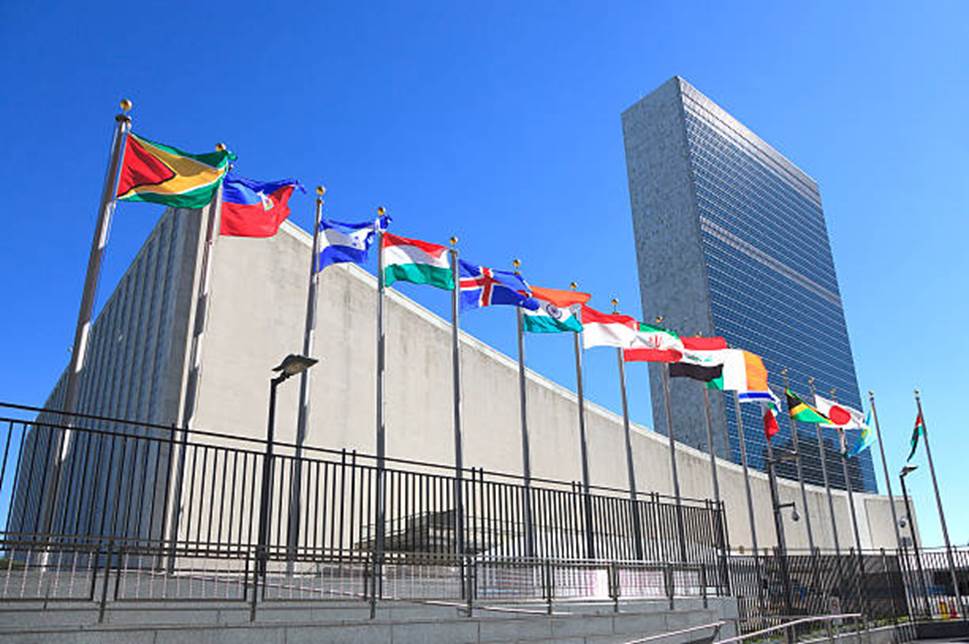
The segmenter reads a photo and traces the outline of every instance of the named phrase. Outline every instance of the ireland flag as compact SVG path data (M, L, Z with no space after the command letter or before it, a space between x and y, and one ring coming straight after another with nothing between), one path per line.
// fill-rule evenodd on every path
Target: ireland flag
M410 239L384 232L382 243L385 285L390 286L397 280L433 286L443 289L450 290L454 288L454 278L447 247L415 239Z
M539 304L538 309L533 311L523 308L524 331L534 333L582 332L583 328L579 316L579 307L591 298L591 294L565 290L551 289L539 287L531 287L531 295Z

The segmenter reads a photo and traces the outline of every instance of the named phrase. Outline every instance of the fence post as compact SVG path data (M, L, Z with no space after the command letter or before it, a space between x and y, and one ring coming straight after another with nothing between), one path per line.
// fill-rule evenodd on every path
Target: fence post
M477 563L473 558L467 557L468 563L464 568L465 572L466 591L467 613L468 618L472 616L475 581L477 573Z
M259 579L258 564L258 554L256 554L256 561L253 562L252 571L252 577L250 611L250 622L254 622L256 618ZM248 578L250 559L253 553L251 549L247 550L246 569L246 574Z
M669 601L670 610L674 610L675 606L674 598L675 596L675 584L673 568L673 563L667 563L664 572L667 594Z
M109 539L106 564L104 570L104 577L102 585L102 590L99 608L98 623L103 623L105 615L108 589L108 585L110 581L110 574L113 549L113 539Z
M707 581L706 564L700 564L700 573L699 577L702 600L704 609L709 608L708 602Z
M551 561L546 559L543 565L543 570L545 571L544 582L547 604L547 614L552 615L552 606L554 590L554 582Z
M613 600L615 614L619 612L619 597L620 593L619 588L619 580L617 564L615 562L611 562L608 569L609 583L609 590L610 596Z

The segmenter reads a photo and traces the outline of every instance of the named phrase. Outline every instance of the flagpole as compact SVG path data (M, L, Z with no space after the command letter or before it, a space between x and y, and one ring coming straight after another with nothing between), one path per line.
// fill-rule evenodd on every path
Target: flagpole
M789 411L788 415L792 439L792 447L796 455L796 469L802 498L802 502L809 547L810 552L814 553L815 549L815 545L808 503L808 499L803 474L801 456L799 449L798 430L798 424ZM788 374L788 368L783 368L781 372L783 379L785 391L789 387Z
M638 497L634 461L631 442L631 432L623 354L622 348L617 348L617 357L624 431L627 467L628 484L630 497L635 546L634 551L637 559L643 559L644 554L643 549L641 519L638 508ZM614 297L611 301L613 308L613 314L617 313L618 299Z
M743 471L751 536L751 541L754 557L755 568L758 578L758 601L763 607L763 585L761 581L761 572L759 560L759 550L754 509L747 456L746 444L739 393L734 390L734 397L735 415L737 426L742 468Z
M69 365L67 371L63 397L60 407L64 415L62 422L68 429L59 434L53 465L51 492L52 497L48 508L41 504L40 510L45 516L43 523L46 532L50 533L60 484L61 465L69 450L72 436L69 428L75 423L70 415L75 412L79 393L80 375L83 369L103 257L107 242L111 219L116 205L116 196L126 136L131 127L131 118L128 113L132 107L130 99L122 99L120 103L121 112L115 116L116 125L113 134L95 230L92 240Z
M848 497L856 548L860 557L862 550L856 509L853 500L853 486L851 482L846 451L846 438L844 429L839 428L840 451L844 478ZM831 388L830 394L836 403L836 388Z
M385 345L384 326L384 299L385 293L384 270L384 259L382 249L383 231L379 221L385 214L384 207L377 207L378 220L375 224L376 232L376 243L378 251L377 275L376 340L376 433L375 439L377 463L376 526L375 550L372 563L373 567L371 579L371 617L375 615L377 597L382 595L382 582L381 578L385 544L385 506L386 502L385 485L385 444L384 399Z
M716 455L713 438L712 419L712 413L708 390L705 383L702 383L707 435L707 446L710 457L711 473L714 498L718 507L720 506L721 498L716 459Z
M595 559L595 554L592 503L590 489L587 437L584 408L584 397L582 371L582 352L579 334L573 331L573 339L576 375L578 410L578 420L580 443L580 450L583 498L586 534L586 553L587 559Z
M681 560L686 561L685 530L682 503L676 457L676 444L671 414L671 405L668 366L661 363L660 368L668 433L671 467L671 473L676 507L677 527L680 549ZM661 325L664 316L656 316L656 324Z
M459 337L460 331L459 305L460 301L460 288L457 237L453 235L450 239L451 248L449 252L453 281L451 297L452 330L451 339L452 358L453 418L455 461L455 482L454 486L456 549L459 557L463 557L465 549L463 488L463 444L461 412L462 408L460 341ZM462 595L465 590L462 585Z
M894 504L894 500L887 462L884 449L873 391L869 391L869 398L873 420L875 425L876 436L879 446L885 480L890 506L894 530L896 535L897 547L901 550L902 544L896 509Z
M524 332L523 313L521 307L516 306L519 385L520 411L520 418L524 488L523 509L523 519L525 524L526 550L526 558L535 556L531 501L531 478L530 449L527 418L526 384ZM513 265L517 271L520 266L520 260L514 259Z
M300 382L294 474L291 479L289 527L288 531L290 555L289 564L291 570L292 558L298 546L300 524L302 455L309 422L310 408L310 370L306 369L301 373ZM308 283L306 313L302 356L312 356L313 351L317 312L317 304L319 277L317 269L322 218L325 190L325 186L317 186L316 193L314 225Z
M826 490L835 552L840 562L840 542L834 506L833 494L828 474L824 439L822 429L820 424L815 423L816 434L819 446L819 452L823 479ZM812 376L808 378L808 383L812 398L816 398L815 380Z
M950 575L960 614L965 617L966 613L955 570L955 564L952 552L952 548L936 476L925 419L921 403L920 391L916 388L914 392L919 416L922 422L923 436L936 502L945 543Z
M169 561L169 570L174 568L174 547L177 540L182 508L182 487L190 424L195 412L202 367L201 356L202 342L210 305L210 281L213 251L219 228L222 202L223 184L214 193L205 220L205 230L199 269L199 276L193 323L191 343L189 351L189 369L185 387L180 427L179 455L175 473L174 493L169 511L172 517L169 528L172 551ZM214 147L219 151L223 151L227 148L222 142Z

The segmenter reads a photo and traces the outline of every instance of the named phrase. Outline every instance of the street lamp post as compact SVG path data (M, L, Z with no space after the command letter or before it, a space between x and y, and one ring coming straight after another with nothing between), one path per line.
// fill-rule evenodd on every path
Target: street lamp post
M921 588L923 592L925 612L926 617L931 618L931 607L918 542L911 510L910 500L907 491L905 479L909 474L918 468L914 465L905 465L902 469L899 476L906 513L907 521L912 541Z
M269 536L271 483L273 475L274 456L273 452L274 444L276 395L278 385L291 377L302 373L319 361L319 360L300 355L290 354L277 366L272 369L279 374L270 379L270 391L266 443L266 448L262 468L262 484L257 548L257 573L265 578L268 556L268 546Z

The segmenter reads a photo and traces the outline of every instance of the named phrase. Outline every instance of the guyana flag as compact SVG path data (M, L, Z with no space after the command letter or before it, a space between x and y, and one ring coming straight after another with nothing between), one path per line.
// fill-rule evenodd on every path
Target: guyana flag
M831 421L825 416L802 400L792 391L788 388L785 392L790 416L795 420L808 423L830 423Z
M202 154L188 153L173 147L150 141L129 132L126 140L116 199L123 201L150 202L179 208L199 208L208 204L221 183L230 162L236 157L226 149Z

